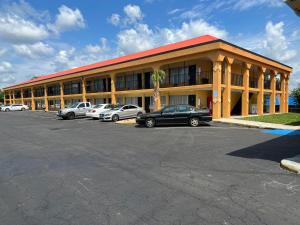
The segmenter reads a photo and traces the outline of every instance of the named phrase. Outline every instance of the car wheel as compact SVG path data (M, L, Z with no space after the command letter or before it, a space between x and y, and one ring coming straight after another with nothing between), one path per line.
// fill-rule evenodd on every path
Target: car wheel
M112 116L112 120L113 122L117 122L119 120L119 116L115 114L115 115Z
M142 112L138 112L137 115L137 116L141 116L143 113Z
M99 118L93 117L93 120L99 120Z
M21 111L25 111L25 108L22 108Z
M72 120L75 119L75 114L73 113L68 113L67 116L68 120Z
M5 109L5 112L9 112L10 110L9 109Z
M199 124L199 119L197 118L191 118L189 122L190 126L195 127L197 127Z
M146 118L145 125L147 128L151 128L155 126L155 120L152 118L148 118L147 120Z

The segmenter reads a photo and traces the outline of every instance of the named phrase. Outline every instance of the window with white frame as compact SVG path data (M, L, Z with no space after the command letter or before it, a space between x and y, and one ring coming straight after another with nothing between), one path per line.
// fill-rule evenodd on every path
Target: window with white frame
M126 97L126 104L129 104L138 105L138 97Z
M188 82L189 78L189 72L188 67L179 67L177 68L171 68L169 71L170 75L169 73L170 79L170 83L174 85L178 84L182 84L183 83Z
M116 100L117 104L123 104L123 97L117 97L117 102Z
M104 98L96 98L94 102L95 102L95 105L102 104L104 103Z

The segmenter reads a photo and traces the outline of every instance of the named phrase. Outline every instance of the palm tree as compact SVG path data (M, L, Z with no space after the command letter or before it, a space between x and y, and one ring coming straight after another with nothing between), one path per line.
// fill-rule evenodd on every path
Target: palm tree
M160 83L164 80L166 75L165 71L161 70L157 69L159 70L154 70L152 74L152 80L154 87L153 95L154 103L154 111L159 110L161 107L160 94L159 90L160 86Z

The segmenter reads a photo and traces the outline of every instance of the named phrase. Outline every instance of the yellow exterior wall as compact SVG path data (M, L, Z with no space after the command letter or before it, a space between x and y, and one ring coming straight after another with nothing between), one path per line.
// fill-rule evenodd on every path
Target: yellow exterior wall
M198 104L199 103L198 100L199 98L200 100L200 104L201 104L200 106L204 108L208 108L207 101L207 97L212 95L211 91L199 91L196 96L198 97L198 99L196 98L196 106L199 107Z
M231 72L233 73L242 75L242 65L239 63L233 63L231 68Z
M51 79L4 89L9 98L5 99L6 103L13 102L14 98L13 91L27 88L35 88L42 85L46 87L51 84L60 84L63 91L63 83L69 81L87 80L99 78L111 78L112 92L87 93L72 95L64 95L62 92L60 96L48 96L49 99L60 99L65 101L62 102L67 102L73 99L80 100L87 98L94 102L96 98L112 99L113 104L116 98L120 98L124 101L125 97L143 97L143 103L145 96L152 96L154 89L148 89L119 91L114 89L115 81L115 77L119 74L125 74L134 72L143 74L156 68L165 69L168 73L168 68L180 67L193 65L197 66L197 74L200 70L206 72L211 72L211 74L218 75L218 79L214 78L214 82L209 84L161 88L161 96L184 95L196 95L196 106L198 106L199 98L202 107L207 107L207 97L212 96L214 108L214 118L219 118L222 114L222 90L226 86L220 82L221 69L225 58L231 57L233 60L231 67L231 73L243 75L244 64L251 66L255 65L263 69L267 68L270 70L282 73L285 80L285 86L282 95L285 99L287 95L289 73L290 75L292 69L284 65L248 52L240 50L235 47L219 43L203 45L149 57L109 66L66 75L62 77L58 77ZM230 87L235 90L239 90L244 93L243 101L243 105L254 104L257 102L257 97L245 98L245 92L249 90L248 83L246 81L241 87ZM231 92L232 93L227 102L230 102L232 110L241 96L241 93ZM37 100L43 100L48 98L32 98L32 105ZM264 89L260 89L258 93L268 93ZM286 112L287 107L281 107L281 112ZM30 98L23 101L29 103L31 100ZM270 92L274 94L274 90L268 90ZM142 75L142 80L146 79ZM213 89L215 96L213 96Z

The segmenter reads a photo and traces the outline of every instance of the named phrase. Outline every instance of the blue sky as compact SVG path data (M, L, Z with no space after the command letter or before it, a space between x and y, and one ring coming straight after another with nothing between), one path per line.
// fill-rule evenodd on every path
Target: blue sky
M209 34L280 61L293 67L294 71L291 80L291 87L295 87L300 81L300 18L295 15L293 11L280 0L190 0L186 1L178 0L139 0L132 1L116 0L112 1L100 0L64 0L0 0L0 88L38 76L111 58L202 35Z

